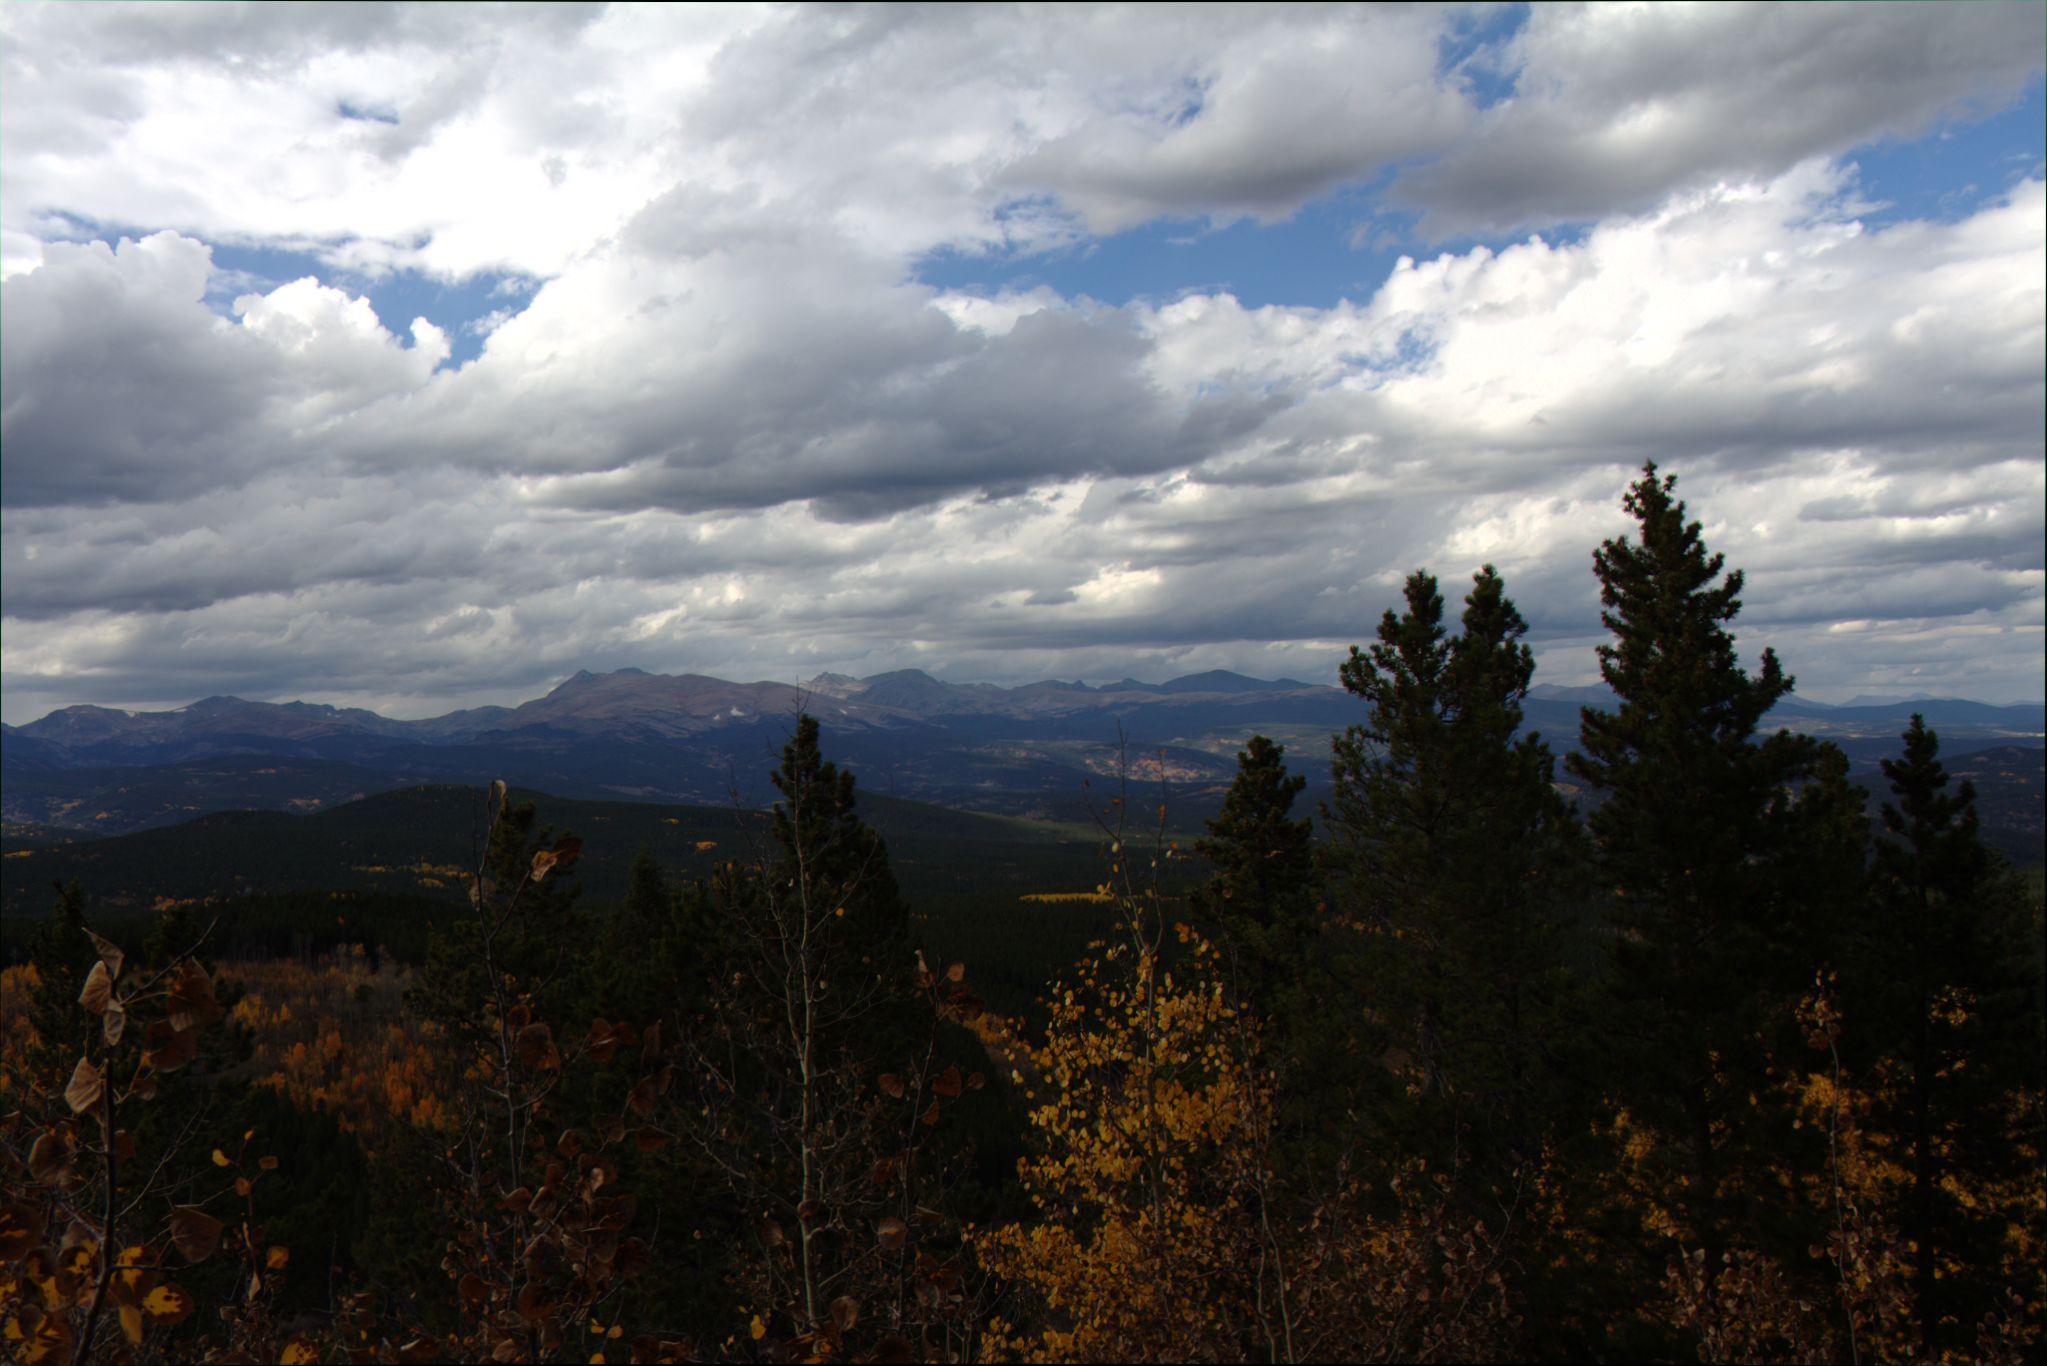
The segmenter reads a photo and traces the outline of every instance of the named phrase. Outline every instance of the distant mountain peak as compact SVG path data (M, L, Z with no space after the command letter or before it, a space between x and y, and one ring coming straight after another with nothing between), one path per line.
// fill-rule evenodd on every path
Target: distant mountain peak
M252 705L247 700L231 695L213 695L190 704L180 710L187 713L200 713L215 712Z
M1154 691L1166 693L1189 693L1194 692L1223 693L1294 691L1311 686L1292 679L1264 680L1221 669L1215 669L1176 678L1155 686Z
M628 667L605 673L599 673L588 670L579 670L548 693L547 697L555 697L581 690L613 680L624 679L642 679L662 677L634 667Z

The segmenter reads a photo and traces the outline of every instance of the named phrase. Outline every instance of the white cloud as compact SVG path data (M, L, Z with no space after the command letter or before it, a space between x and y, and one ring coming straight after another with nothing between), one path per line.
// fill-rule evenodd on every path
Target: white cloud
M76 700L172 704L218 690L435 709L518 695L577 668L627 665L767 678L923 664L965 678L1148 674L1222 666L1324 678L1419 564L1451 584L1493 559L1541 636L1547 676L1581 678L1596 617L1589 550L1624 527L1618 493L1646 456L1676 469L1715 546L1751 572L1743 645L1777 643L1809 691L1864 692L1904 677L2002 697L2039 689L2046 194L2037 175L1957 221L1868 227L1838 149L2010 91L2016 66L1983 54L2008 18L1957 20L1953 61L1911 58L1893 90L1854 74L1906 51L1924 15L1800 10L1733 27L1709 14L1539 11L1513 52L1521 89L1484 115L1434 54L1457 17L1431 11L518 10L4 9L0 149L6 170L1 587L8 720ZM1590 210L1588 230L1416 255L1349 302L1258 308L1216 291L1110 307L1039 286L984 297L917 284L911 262L934 247L1032 249L1156 215L1274 218L1336 184L1418 157L1437 169L1407 183L1434 214L1503 221ZM402 337L331 277L242 294L223 317L208 242L307 247L354 268L524 272L470 364L449 367L450 338L422 319ZM1566 203L1473 191L1470 168L1519 147L1534 164L1616 111L1641 107L1606 160ZM1770 96L1786 128L1704 152L1690 126ZM179 229L112 244L64 242L56 214Z

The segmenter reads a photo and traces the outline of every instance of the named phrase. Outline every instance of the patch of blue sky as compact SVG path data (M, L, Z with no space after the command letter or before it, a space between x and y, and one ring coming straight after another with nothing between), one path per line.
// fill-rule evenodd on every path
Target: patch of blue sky
M1404 250L1397 222L1374 220L1374 208L1365 190L1344 190L1317 199L1283 222L1262 223L1248 218L1219 224L1205 219L1160 220L1051 251L974 254L944 250L918 260L914 278L936 289L986 295L1048 287L1068 298L1084 296L1118 308L1139 299L1161 304L1191 293L1229 293L1249 308L1269 305L1328 307L1343 299L1364 303L1377 291Z
M209 242L214 269L205 302L224 317L231 312L233 299L249 293L266 293L282 285L309 276L323 284L368 299L381 324L407 347L412 346L411 322L422 316L447 333L451 352L440 368L458 367L479 356L486 335L505 317L520 311L541 281L516 273L484 272L457 282L441 281L415 271L391 271L376 276L336 268L312 251L293 247ZM46 215L46 224L62 227L54 239L72 241L139 239L157 230L153 227L106 222L62 211Z
M392 110L371 108L354 104L344 100L337 103L336 112L342 119L381 123L394 126L400 122L398 114Z
M1085 296L1116 307L1140 300L1163 302L1192 293L1230 293L1248 308L1269 305L1326 308L1342 300L1369 301L1403 254L1423 259L1480 245L1496 250L1536 235L1559 247L1583 240L1589 223L1549 223L1536 232L1426 242L1414 230L1416 214L1392 209L1378 196L1391 175L1383 172L1373 183L1333 190L1282 221L1166 219L1048 251L935 252L914 263L914 278L934 288L986 295L1048 287L1068 298ZM1916 138L1879 140L1853 149L1842 159L1858 166L1856 196L1873 205L1860 215L1873 226L1910 219L1954 221L1993 201L2026 177L2041 175L2047 152L2047 98L2037 77L2018 101L2002 109L1956 115ZM1451 65L1503 40L1500 31L1465 34L1445 55ZM1493 25L1525 23L1525 14L1513 7L1486 20Z
M336 269L310 252L275 247L213 244L215 276L208 303L225 314L235 297L252 292L265 292L308 275L327 285L367 299L383 326L411 346L411 320L421 316L446 332L452 352L442 368L458 367L479 356L484 339L498 318L521 309L538 282L520 275L487 272L456 282L439 280L414 271L398 270L374 276Z
M2040 176L2047 158L2047 87L2036 75L2018 101L1986 116L1953 118L1917 138L1884 140L1853 149L1844 159L1859 168L1856 187L1860 196L1879 205L1860 216L1872 226L1909 220L1956 221L2003 196L2024 179Z
M1438 71L1459 74L1469 97L1480 110L1490 108L1514 94L1518 71L1502 64L1513 40L1527 25L1529 7L1523 3L1480 7L1460 13L1439 42Z

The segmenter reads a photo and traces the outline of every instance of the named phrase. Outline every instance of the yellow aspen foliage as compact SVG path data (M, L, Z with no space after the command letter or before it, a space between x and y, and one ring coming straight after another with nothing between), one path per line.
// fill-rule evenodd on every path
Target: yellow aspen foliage
M372 1151L392 1123L437 1130L450 1123L448 1062L435 1025L417 1020L402 1005L410 973L387 965L372 973L360 959L336 956L306 964L276 960L223 964L223 975L237 979L246 990L229 1017L251 1032L253 1079L284 1094L302 1109L324 1108Z
M1255 1026L1227 1001L1212 946L1182 926L1182 949L1169 969L1140 934L1081 963L1072 982L1055 987L1043 1044L1022 1047L1033 1082L1029 1120L1041 1151L1019 1162L1019 1177L1036 1210L1032 1220L980 1233L974 1241L985 1266L1043 1301L1043 1324L1030 1332L996 1321L988 1339L995 1354L1050 1361L1234 1356L1255 1327L1245 1310L1255 1301L1263 1163L1272 1111L1270 1088L1246 1061L1256 1055Z
M0 1097L12 1097L15 1086L14 1078L26 1071L31 1053L42 1042L30 1016L29 1002L42 981L35 964L25 963L0 969Z

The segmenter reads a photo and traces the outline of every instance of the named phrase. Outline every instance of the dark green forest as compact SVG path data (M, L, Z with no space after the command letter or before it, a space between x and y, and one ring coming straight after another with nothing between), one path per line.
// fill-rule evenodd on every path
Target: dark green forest
M1312 810L1283 745L1251 736L1220 808L1190 816L1157 784L1109 779L1086 790L1090 826L1038 826L865 796L807 715L781 752L768 812L561 801L504 787L415 789L309 817L244 812L127 837L151 869L147 899L98 845L62 867L46 916L10 921L0 1062L0 1347L10 1361L1585 1360L1908 1362L2035 1360L2047 1299L2047 1057L2041 893L1984 842L1973 786L1948 776L1937 735L1916 717L1866 792L1835 744L1763 724L1794 678L1770 650L1745 666L1735 645L1744 588L1653 463L1623 498L1634 529L1594 550L1613 709L1586 707L1573 745L1525 730L1530 629L1492 566L1449 588L1422 570L1340 670L1358 719L1331 744L1331 797ZM300 842L354 820L360 846L317 888L220 897L196 889L305 858Z

